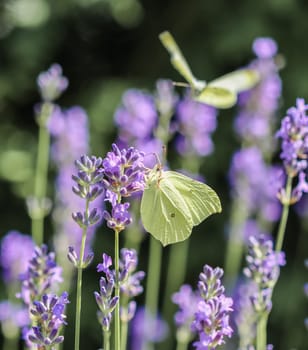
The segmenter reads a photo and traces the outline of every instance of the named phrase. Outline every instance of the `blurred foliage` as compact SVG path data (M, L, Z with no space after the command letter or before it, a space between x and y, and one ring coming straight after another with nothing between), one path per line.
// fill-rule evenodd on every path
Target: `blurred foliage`
M172 31L197 77L209 80L246 64L252 58L251 47L253 39L259 36L270 36L276 40L287 64L282 72L283 90L281 113L294 104L296 97L308 98L307 80L308 72L307 58L308 2L289 0L262 0L258 1L228 0L67 0L1 0L0 5L0 175L1 214L0 229L1 235L14 228L24 232L29 231L29 221L25 213L24 198L31 191L37 132L33 109L39 98L35 81L38 74L55 62L62 65L64 73L70 80L70 87L59 102L63 106L80 105L86 109L90 117L92 152L97 155L104 155L114 138L113 113L125 89L132 87L153 90L157 78L170 78L178 82L180 78L170 65L168 55L159 43L158 34L165 29ZM276 349L307 349L307 335L304 330L303 319L307 312L307 303L302 292L302 285L308 278L302 262L307 255L307 226L293 215L288 226L286 246L289 265L284 269L274 296L274 310L271 316L271 325L276 325L269 337ZM229 197L226 175L232 153L238 145L232 130L234 110L221 112L219 116L219 127L214 137L216 152L206 160L203 170L222 199L224 211L219 220L210 219L199 231L204 231L204 245L199 243L202 232L192 236L191 245L192 254L189 269L189 282L195 283L203 264L222 265L224 252L224 227L227 223ZM82 344L87 344L88 348L96 348L100 345L92 342L99 328L93 315L84 315L90 322L82 322L87 328L82 331ZM92 267L87 286L89 296L98 286L97 277ZM99 232L95 249L99 257L106 244ZM90 308L85 308L85 312L94 312L94 298ZM69 337L74 328L72 323L68 330ZM292 299L295 288L297 297Z

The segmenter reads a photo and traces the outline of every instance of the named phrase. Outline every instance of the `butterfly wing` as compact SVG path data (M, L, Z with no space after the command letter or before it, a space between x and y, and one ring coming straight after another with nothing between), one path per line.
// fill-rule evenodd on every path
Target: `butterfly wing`
M191 217L193 226L196 226L209 216L215 213L221 212L221 204L218 196L212 188L205 184L179 173L172 171L168 171L164 173L164 177L160 184L161 190L174 206L178 207L185 218ZM184 204L180 206L179 197Z
M197 89L201 89L205 87L205 82L197 80L194 76L185 58L173 37L170 32L164 30L159 36L159 38L166 49L169 53L171 62L174 68L182 75L192 88Z
M233 92L237 94L238 93L243 91L248 90L255 86L259 81L260 77L257 71L252 69L240 69L222 76L208 83L207 87L213 87L226 89Z
M237 94L232 91L225 88L207 85L199 94L197 94L193 97L196 101L204 103L217 108L229 108L233 106L236 102L237 100Z
M158 184L152 182L144 191L141 202L141 217L144 228L165 246L167 245L185 240L191 233L193 225L191 219L186 217L178 208L174 206L167 196L161 190Z

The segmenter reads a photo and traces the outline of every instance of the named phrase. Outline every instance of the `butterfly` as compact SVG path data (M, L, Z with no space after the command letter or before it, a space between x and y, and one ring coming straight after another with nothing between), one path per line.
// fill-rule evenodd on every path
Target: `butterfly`
M149 173L147 179L146 187L143 193L141 203L141 218L144 228L165 246L171 244L186 240L191 234L193 226L200 224L205 219L212 214L221 212L221 204L218 196L212 188L205 184L175 171L165 171L161 169L161 165L156 165Z
M253 69L240 69L222 76L208 83L204 81L196 79L193 74L184 56L170 32L164 31L159 36L160 40L171 56L170 59L173 66L185 79L192 89L192 96L194 100L210 105L217 108L230 108L237 102L237 94L253 87L259 82L260 78L258 72Z

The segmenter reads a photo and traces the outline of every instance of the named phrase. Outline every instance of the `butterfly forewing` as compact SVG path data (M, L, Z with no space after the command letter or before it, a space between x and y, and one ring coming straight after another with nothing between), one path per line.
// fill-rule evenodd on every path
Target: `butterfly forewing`
M171 202L160 189L159 184L151 183L144 192L141 203L141 216L144 228L163 244L163 246L185 240L191 233L193 225L191 219L185 217L181 211L171 203Z
M207 185L198 181L192 179L182 174L172 171L167 171L160 185L162 191L170 200L174 204L178 202L178 192L180 195L182 200L186 205L178 208L186 218L190 216L194 227L199 224L209 216L215 213L221 212L221 206L219 198L214 190Z
M259 75L257 71L252 69L240 69L222 76L208 83L208 87L217 87L226 89L237 93L250 89L256 85L260 79Z

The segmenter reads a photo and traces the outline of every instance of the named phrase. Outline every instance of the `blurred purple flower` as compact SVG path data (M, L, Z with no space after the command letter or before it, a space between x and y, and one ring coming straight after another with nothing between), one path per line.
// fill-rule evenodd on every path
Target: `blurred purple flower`
M193 291L191 285L182 285L179 291L172 295L172 302L178 305L179 309L176 313L174 317L175 322L178 327L183 326L187 326L190 328L192 322L194 318L195 312L197 311L197 307L198 303L201 299L199 293Z
M266 165L264 161L260 150L256 147L248 147L236 152L233 156L229 174L229 179L233 190L233 194L240 198L247 211L248 214L252 215L258 213L268 221L275 221L280 218L281 209L281 205L277 197L279 191L282 187L284 182L283 172L279 168Z
M268 236L260 233L259 236L252 236L249 238L248 253L246 257L247 265L244 269L244 274L258 285L258 293L251 296L251 299L254 307L257 312L270 311L272 306L271 298L273 289L279 276L280 271L280 267L286 264L284 252L274 252L272 239Z
M19 280L20 275L26 272L28 262L32 256L34 251L35 245L31 237L27 235L22 234L17 231L10 231L1 239L0 264L3 270L3 278L6 283L13 283Z
M237 286L234 298L234 320L237 328L237 332L239 337L239 349L247 349L249 345L253 344L256 334L256 327L257 315L253 307L251 299L252 296L256 295L258 288L257 284L251 280L247 280L245 281L241 281L239 285Z
M3 324L7 323L11 330L13 326L18 327L16 328L21 328L28 325L30 321L29 315L28 308L23 305L13 303L7 300L0 302L0 322ZM6 328L5 326L4 329Z
M239 111L234 126L235 131L240 136L242 140L249 144L255 144L261 149L263 154L272 154L273 150L272 131L275 125L278 106L282 88L281 80L278 73L279 68L274 58L277 52L277 45L273 39L269 38L257 38L253 44L253 49L257 57L251 64L251 68L256 69L260 75L260 82L256 87L248 91L241 93L239 97Z
M75 171L74 161L79 158L82 154L87 154L89 150L88 118L84 110L79 107L73 107L65 111L59 109L55 109L48 122L48 128L53 137L51 152L52 159L56 166L57 171L55 209L54 207L53 217L56 227L56 234L54 238L56 252L64 269L65 276L68 275L72 265L66 263L66 258L67 246L80 247L82 233L80 227L73 222L71 215L72 212L79 212L84 210L84 199L77 196L71 191L73 184L72 175ZM88 229L87 236L85 254L88 255L97 225L93 225ZM103 206L103 198L100 196L90 203L89 208L91 211L95 208L101 209ZM69 277L64 277L65 281L69 282Z
M135 89L133 89L125 92L122 99L122 106L116 110L114 119L119 130L119 137L120 141L127 145L134 145L136 140L152 138L153 132L157 124L158 117L153 97L150 95Z
M160 79L156 83L155 102L161 118L170 117L174 112L175 107L178 101L178 97L175 92L173 83L169 80Z
M37 79L37 83L42 99L47 102L51 102L55 100L67 89L68 85L68 79L62 75L62 67L58 64L53 64L47 71L40 73Z
M52 252L48 252L48 249L46 245L42 245L41 247L35 247L35 249L31 259L28 261L26 272L20 276L21 282L22 280L21 292L18 296L23 300L26 305L31 306L34 301L39 299L45 294L55 290L58 288L58 284L62 281L62 268L58 266L55 260L55 254Z
M176 140L176 147L178 152L182 155L196 154L200 156L205 156L211 154L214 147L212 142L211 135L215 130L217 125L216 116L217 118L217 110L212 107L205 105L205 104L194 101L188 97L186 97L177 104L176 119L177 127L179 134Z
M131 341L130 348L136 350L143 350L146 343L158 343L163 341L166 337L168 333L168 328L166 323L159 317L155 317L147 312L146 312L145 308L138 308L136 314L131 323Z

